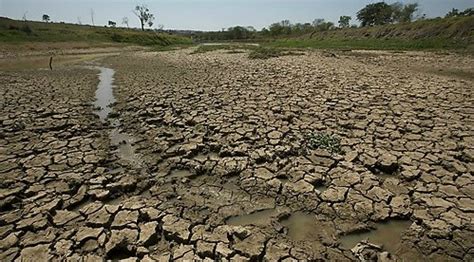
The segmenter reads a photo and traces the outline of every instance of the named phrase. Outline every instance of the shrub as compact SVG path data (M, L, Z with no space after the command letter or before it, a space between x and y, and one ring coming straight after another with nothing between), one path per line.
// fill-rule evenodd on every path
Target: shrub
M279 57L279 56L283 55L282 51L278 49L272 48L260 47L256 49L249 53L249 58L252 59L267 59L275 57Z
M321 133L311 132L306 136L305 143L307 148L312 149L325 149L332 153L339 153L341 152L340 139L337 137L333 135L325 133Z
M111 37L112 41L117 42L123 42L124 38L122 35L115 33L113 33Z
M22 31L29 35L30 34L32 33L32 30L29 25L26 24L21 27L21 31Z

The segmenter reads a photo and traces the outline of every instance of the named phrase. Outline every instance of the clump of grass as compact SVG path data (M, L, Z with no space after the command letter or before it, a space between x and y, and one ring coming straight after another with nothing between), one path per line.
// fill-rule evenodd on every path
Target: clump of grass
M292 50L282 49L283 48L265 47L258 47L253 50L253 51L249 53L249 58L252 59L266 59L283 56L292 56L303 55L306 53Z
M264 47L259 47L249 53L249 58L252 59L267 59L282 56L283 54L282 50L274 48Z
M305 143L307 148L312 149L324 149L332 153L341 153L342 149L341 151L340 139L332 134L324 133L310 132L312 133L307 134Z
M230 53L243 52L243 50L255 49L255 46L242 44L222 44L220 45L200 45L196 50L191 53L194 54L198 54L210 52L220 50L226 50Z

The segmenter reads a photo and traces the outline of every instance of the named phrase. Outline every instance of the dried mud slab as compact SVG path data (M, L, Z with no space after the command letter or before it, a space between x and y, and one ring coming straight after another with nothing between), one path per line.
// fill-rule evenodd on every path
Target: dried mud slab
M474 255L474 166L473 83L469 79L411 70L400 65L401 61L414 65L423 61L434 67L440 64L454 67L462 62L463 70L469 70L470 57L416 53L412 54L387 54L380 58L314 52L265 60L249 60L246 55L217 52L191 55L192 49L169 52L137 52L103 59L101 65L115 70L113 91L116 101L105 123L95 115L94 103L99 70L71 67L50 72L42 70L1 73L0 174L0 238L1 260L80 260L123 259L153 261L248 261L328 260L333 261L449 260L470 261ZM309 133L331 134L340 139L340 152L308 148ZM132 151L133 161L120 154L122 147ZM126 139L115 139L117 134L125 135Z

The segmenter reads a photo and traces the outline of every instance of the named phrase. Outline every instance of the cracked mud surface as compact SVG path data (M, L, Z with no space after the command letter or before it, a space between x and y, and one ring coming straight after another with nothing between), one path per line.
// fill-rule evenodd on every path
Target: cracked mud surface
M190 261L194 260L269 261L321 260L340 261L374 260L435 261L470 261L474 259L474 114L472 80L411 70L409 66L462 67L472 71L472 57L416 53L378 56L327 55L323 52L312 52L302 56L288 56L264 61L247 59L245 54L226 54L220 51L190 56L190 49L172 52L124 54L104 59L98 64L115 70L113 115L104 124L96 114L94 104L99 71L91 68L69 66L52 71L36 70L1 72L0 77L1 88L0 171L0 261L80 260L123 259L151 261ZM305 137L310 132L331 133L340 138L341 152L335 155L323 149L307 150ZM384 246L351 251L352 245L368 235L371 243Z

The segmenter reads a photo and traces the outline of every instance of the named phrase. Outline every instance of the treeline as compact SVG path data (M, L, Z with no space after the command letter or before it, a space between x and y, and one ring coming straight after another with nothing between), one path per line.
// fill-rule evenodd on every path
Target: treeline
M340 29L345 28L354 27L352 28L402 23L409 23L415 20L421 20L426 19L426 15L416 16L420 6L417 3L405 4L398 2L390 5L384 2L369 4L357 12L357 19L361 25L351 24L352 17L345 15L341 16L337 25L323 19L316 19L310 23L292 23L288 20L284 20L280 22L274 23L260 31L255 30L255 28L251 27L236 26L216 32L201 32L193 36L197 39L203 41L236 40L250 40L258 38L274 37L295 36ZM463 11L453 9L444 17L469 16L474 16L474 8L470 8Z

